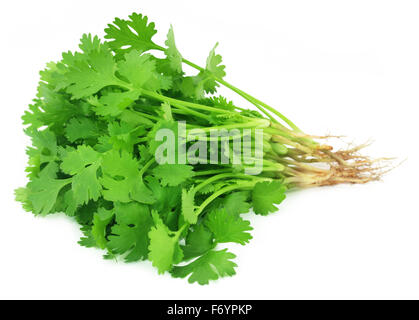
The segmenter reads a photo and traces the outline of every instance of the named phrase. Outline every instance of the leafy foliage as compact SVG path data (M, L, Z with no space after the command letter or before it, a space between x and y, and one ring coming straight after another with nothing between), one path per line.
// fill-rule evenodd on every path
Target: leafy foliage
M147 259L148 253L148 248L149 242L148 233L153 223L149 208L146 206L134 202L126 204L115 204L116 224L112 226L107 246L112 254L125 254L125 261L130 262Z
M159 273L163 273L171 270L173 264L181 262L183 258L183 253L179 245L179 240L180 232L172 232L163 222L159 217L157 212L153 212L153 217L155 222L155 226L151 228L151 231L149 232L150 244L149 248L150 252L149 254L149 258L152 262L153 266L157 268Z
M109 24L107 29L105 29L105 39L110 39L109 44L112 49L117 53L123 54L131 49L134 49L143 52L159 47L152 41L152 37L157 33L154 23L148 23L148 18L140 14L134 13L129 16L129 20L124 20L116 18L113 24Z
M122 257L127 263L149 259L160 273L169 272L175 277L188 278L191 283L207 284L211 280L235 274L234 253L215 249L219 243L238 243L244 245L252 238L250 222L243 219L240 214L248 212L252 206L256 213L265 215L276 210L275 205L284 200L286 188L279 169L272 174L263 172L257 176L246 176L239 171L244 168L231 164L193 163L187 159L185 149L191 144L186 139L191 130L219 127L255 129L268 122L257 112L237 107L224 97L215 95L217 87L226 74L221 56L215 52L216 45L210 52L203 69L183 58L176 45L173 28L169 29L164 48L154 43L155 26L146 16L134 13L126 20L117 18L106 29L105 42L89 34L82 35L78 52L64 52L61 61L48 63L41 76L36 98L22 117L26 132L33 144L27 148L29 181L26 187L16 189L16 200L21 202L25 210L40 216L62 211L80 224L83 235L79 243L86 247L95 247L106 251L106 258ZM176 163L161 163L155 154L166 142L157 139L158 130L170 130L176 142L175 150ZM186 75L182 69L185 62L199 70L195 75ZM152 50L162 51L165 58L159 58L152 54ZM185 132L178 125L186 121Z
M229 213L224 209L220 210L216 210L215 212L211 212L206 218L205 224L208 228L214 235L215 240L220 243L231 242L235 242L243 245L249 241L252 237L247 231L254 230L250 226L250 222L242 219L241 217L236 216Z
M234 269L237 265L230 260L236 257L226 249L218 251L210 251L188 265L182 266L174 267L171 274L175 277L186 278L189 274L188 282L192 283L197 282L202 285L209 283L209 280L217 280L219 277L230 276L236 274Z
M252 195L253 205L254 210L256 214L266 215L277 210L275 204L279 204L285 199L285 195L286 187L280 182L274 181L276 182L261 182L255 185Z
M153 173L156 177L160 179L162 185L165 186L169 185L170 186L177 186L189 179L193 177L193 167L188 165L176 164L164 164L160 165L153 169Z

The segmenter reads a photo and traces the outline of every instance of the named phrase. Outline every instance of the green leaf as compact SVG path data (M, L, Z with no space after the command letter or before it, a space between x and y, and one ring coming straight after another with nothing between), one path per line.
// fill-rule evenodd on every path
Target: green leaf
M285 191L288 189L281 183L283 182L274 181L272 182L260 182L256 184L253 190L252 195L253 208L256 214L266 215L272 212L278 211L275 204L280 204L285 198Z
M195 193L192 187L189 191L185 189L182 190L182 214L185 220L191 224L195 224L197 221L198 217L195 211L195 203L194 201Z
M219 86L215 79L215 78L222 79L226 74L224 70L225 66L221 64L222 62L222 58L219 54L215 54L215 50L218 45L218 42L211 51L207 59L205 71L201 72L198 76L201 78L201 82L203 86L203 88L206 92L211 94L216 92L216 88Z
M169 121L174 121L173 115L172 114L171 105L169 103L165 102L161 104L162 109L161 113L160 113L163 119Z
M205 254L191 263L184 266L177 266L173 268L171 272L172 276L177 277L184 278L190 275L187 282L192 283L197 282L201 285L208 284L210 280L218 280L220 277L231 276L235 274L234 268L238 266L232 261L236 256L225 249L218 251L210 251Z
M224 70L225 66L220 63L222 63L222 59L220 55L215 54L215 50L218 44L211 50L207 59L206 68L200 71L198 75L194 76L183 77L180 81L179 89L183 96L192 98L200 100L204 99L206 93L214 94L218 86L216 79L222 79L226 74ZM225 107L225 104L222 106Z
M88 146L82 145L75 150L69 152L63 157L61 167L64 172L73 175L72 185L73 197L76 204L85 204L90 200L96 200L101 196L102 187L98 179L97 171L101 163L101 158L100 154Z
M66 215L71 216L71 217L74 216L77 210L78 205L75 200L73 191L70 189L71 190L67 190L64 195L64 204L65 208L64 210Z
M51 83L55 81L50 79L48 84L44 82L40 82L38 88L37 99L34 100L34 104L30 105L30 112L26 111L22 119L25 124L29 124L31 129L36 129L44 126L48 126L49 130L60 135L62 134L63 128L68 121L70 119L77 116L85 116L86 110L82 101L70 101L67 94L61 91L57 92L60 89L53 87L55 86ZM60 80L60 84L64 84L64 80ZM63 73L59 75L63 78Z
M155 62L150 54L145 54L141 55L138 51L134 50L124 55L124 59L118 63L118 70L121 75L137 88L141 88L145 86L153 77L155 72Z
M237 216L243 213L245 213L249 212L251 205L251 204L247 202L248 194L248 192L233 192L225 197L221 202L222 203L222 207L230 214L234 216Z
M132 158L132 156L126 151L119 152L115 150L107 152L103 157L102 165L103 177L99 180L105 189L102 193L105 199L111 201L117 201L126 203L135 200L145 203L153 203L154 200L150 190L145 186L139 172L139 164L137 160Z
M79 224L84 225L91 227L91 226L93 222L93 214L98 210L99 204L99 203L95 201L91 201L86 204L78 206L74 214L74 216Z
M140 14L134 13L129 16L129 20L123 20L115 17L113 24L109 24L107 29L105 29L105 39L111 40L108 43L111 48L119 54L123 54L133 49L143 52L153 49L158 49L159 47L152 41L152 37L156 34L155 26L154 22L148 23L148 18Z
M217 211L208 212L205 219L205 224L208 228L214 234L215 240L219 243L235 242L244 245L253 237L246 231L254 230L250 225L250 221L244 220L239 216L230 213L225 210L226 209L216 210Z
M163 141L157 141L156 136L156 135L160 130L164 130L165 129L169 131L173 132L175 140L176 141L178 141L179 137L178 127L178 123L175 121L159 120L155 125L149 133L148 135L149 141L149 146L148 150L150 155L156 155L156 151L159 146L165 142ZM160 159L156 159L158 163Z
M33 211L33 208L31 203L28 198L30 191L26 188L18 188L14 190L15 196L15 200L19 202L21 202L23 209L28 212Z
M165 53L169 62L171 69L178 73L182 73L182 60L183 60L182 56L176 47L174 34L172 25L170 26L165 43L167 47L165 50Z
M181 187L164 187L159 183L158 179L152 176L146 176L145 180L148 186L152 192L156 200L156 202L152 204L154 209L159 212L169 211L180 207L181 201Z
M209 99L211 103L212 106L222 109L232 111L236 108L233 102L232 101L228 101L225 97L221 96L216 96L218 97L212 97Z
M160 179L162 186L177 186L181 184L189 179L193 177L194 173L193 171L193 167L189 165L179 164L164 164L160 165L153 169L153 173L156 178Z
M147 259L149 242L148 233L153 223L148 207L144 205L134 202L130 203L126 204L117 203L115 209L116 220L117 224L112 227L111 232L112 235L108 236L109 241L107 245L110 251L114 254L126 254L125 259L126 262L130 262Z
M45 163L50 162L55 160L57 155L57 143L55 134L48 129L42 130L36 130L29 128L24 132L31 137L33 147L28 147L26 153L30 157L29 164L32 165L37 165L37 169L33 169L35 176L39 169L39 165Z
M96 122L89 118L72 118L67 125L65 129L65 134L70 142L75 142L76 140L83 139L96 138L100 135L100 131Z
M63 61L67 68L67 72L64 74L66 91L72 95L73 99L79 99L93 95L100 90L105 87L113 85L119 85L121 81L115 76L116 66L113 56L107 45L99 43L97 36L92 39L90 35L84 35L80 47L83 51L83 54L79 54L68 56L64 56ZM86 49L87 46L89 50Z
M121 121L119 122L116 121L109 123L108 128L109 135L110 137L108 142L113 145L113 148L119 150L123 150L127 152L132 153L133 151L134 145L138 143L141 136L145 136L146 132L143 126L138 126L136 127L126 122Z
M193 230L189 232L185 240L185 244L182 248L184 255L184 259L187 260L194 258L203 254L214 247L213 234L202 224L200 224L195 226Z
M73 175L77 174L84 170L87 166L100 160L100 154L94 150L90 147L85 145L81 145L75 150L73 150L66 153L62 160L61 169L66 173Z
M183 254L181 249L179 245L179 237L177 233L170 231L160 218L157 212L153 210L152 214L155 222L155 226L150 229L149 236L150 240L149 251L150 251L149 256L150 261L152 261L152 265L155 266L160 274L170 270L173 264L179 263L183 259Z
M106 228L113 218L114 214L112 210L107 210L104 208L99 208L97 212L93 214L93 225L91 231L92 236L95 240L98 247L104 249L106 246L107 241L106 236Z
M58 165L55 163L50 163L41 171L38 178L34 178L31 182L28 183L27 188L28 191L27 200L30 201L34 213L37 214L45 215L51 212L57 200L58 194L63 187L71 183L72 179L56 179L56 173L58 170Z
M104 116L110 116L114 117L119 115L138 98L141 92L137 90L131 90L133 91L117 92L108 92L104 94L100 98L94 97L89 97L88 102L95 107L94 111L97 115Z
M136 90L145 89L153 91L162 90L162 89L166 90L170 88L172 83L170 78L163 76L156 72L156 62L152 55L148 54L141 54L135 49L124 55L124 59L118 63L118 71L120 75L130 83Z
M210 52L206 62L206 70L210 72L210 73L218 78L222 79L226 74L224 68L225 70L225 65L221 65L222 61L222 59L221 55L215 54L215 49L217 48L218 44L218 42Z
M213 193L216 189L216 188L215 184L208 184L198 190L197 193L200 194L208 194Z
M90 200L96 200L100 197L101 193L102 187L98 180L97 173L100 163L94 163L73 177L72 187L74 199L77 205L86 203Z
M180 91L184 97L202 99L204 96L203 84L199 81L202 79L197 76L192 77L190 76L186 76L188 77L184 77L179 81L181 82L179 88Z
M88 248L92 248L97 247L97 244L95 239L92 234L92 230L90 226L83 226L82 225L81 230L84 236L83 238L82 236L78 242L80 245Z

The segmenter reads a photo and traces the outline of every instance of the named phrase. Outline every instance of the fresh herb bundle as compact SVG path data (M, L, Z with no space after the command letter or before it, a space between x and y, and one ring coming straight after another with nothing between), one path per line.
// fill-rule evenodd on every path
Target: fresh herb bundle
M217 244L233 242L245 245L251 238L252 226L240 216L252 208L256 214L265 215L275 211L289 189L345 183L364 183L379 178L380 171L369 158L358 154L360 147L335 152L329 145L318 143L319 138L305 134L292 122L277 110L223 80L226 72L221 57L212 49L203 68L183 57L176 47L173 30L169 30L164 47L154 43L152 39L157 32L146 16L134 13L127 20L117 19L106 28L106 42L90 35L82 35L79 52L64 52L60 62L50 62L42 72L36 98L23 117L25 132L32 140L32 146L27 149L29 163L26 170L30 181L27 186L16 190L16 199L22 203L25 210L41 215L63 212L77 220L84 235L79 243L84 246L105 249L107 258L122 257L127 262L149 259L160 273L169 272L175 277L189 277L189 282L205 284L220 277L235 275L234 253L216 248ZM243 109L215 93L220 85L230 89L254 105L256 110ZM241 141L239 162L231 160L237 153L233 146L235 141ZM197 70L196 75L185 75L183 68L184 63ZM215 131L227 131L234 134L212 137L205 136ZM160 133L173 132L172 141L162 139ZM166 58L158 58L151 53L162 51ZM174 156L175 162L167 161L169 152ZM214 154L216 148L221 148L220 154ZM193 140L198 136L199 144Z

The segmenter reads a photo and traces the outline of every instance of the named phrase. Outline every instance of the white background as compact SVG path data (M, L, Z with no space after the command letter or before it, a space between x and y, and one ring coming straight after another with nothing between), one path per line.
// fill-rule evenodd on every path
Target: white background
M315 299L419 298L418 121L419 93L419 9L417 1L186 1L2 1L0 5L1 133L0 298L40 298L217 299ZM76 223L60 214L38 219L24 211L13 199L13 190L26 183L24 169L27 160L24 150L29 141L23 134L20 117L35 94L39 72L49 60L59 60L61 52L75 49L82 34L88 32L102 36L104 27L116 16L124 18L134 11L146 13L159 29L156 39L161 45L171 22L174 26L178 49L190 60L203 64L210 49L216 42L227 66L227 80L281 110L307 132L315 134L342 134L359 143L372 138L375 142L368 152L376 156L394 156L406 161L379 182L363 185L346 185L291 193L278 212L267 217L248 215L254 228L251 244L244 246L229 246L237 255L237 275L205 286L191 285L184 280L158 275L148 262L129 264L103 260L100 250L82 248L76 243L81 234ZM229 97L241 102L230 92Z

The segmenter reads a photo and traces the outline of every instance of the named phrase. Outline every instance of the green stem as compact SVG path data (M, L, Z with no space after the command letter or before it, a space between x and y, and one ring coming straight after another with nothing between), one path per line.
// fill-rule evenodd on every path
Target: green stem
M221 173L231 172L231 170L230 168L226 168L224 169L218 169L202 171L195 172L194 176L198 176L213 175Z
M199 118L206 119L204 120L208 121L208 116L202 113L192 110L187 106L186 102L179 100L167 97L151 91L145 90L143 90L143 94L156 99L163 102L167 102L171 104L173 106L185 111L186 112L191 115L193 115Z
M236 123L227 125L219 126L208 127L196 129L194 133L194 129L190 130L189 134L197 134L200 132L209 132L212 130L227 130L231 129L258 128L265 128L269 126L270 125L269 121L268 121L264 119L260 119L252 121L245 123Z
M182 58L182 62L198 70L199 71L205 71L205 69L201 67L186 59Z
M207 185L218 180L231 177L236 178L250 179L254 179L254 177L249 175L233 173L223 173L211 177L207 179L206 180L195 187L194 186L194 191L195 193Z
M149 96L149 97L153 97L159 100L168 102L169 103L173 105L179 105L183 108L186 107L201 110L217 113L221 113L230 114L234 112L230 112L232 111L217 108L203 105L187 101L180 100L162 95L148 90L142 90L142 93Z
M218 82L241 96L250 102L254 105L267 116L268 116L271 121L277 122L265 109L269 110L271 112L276 115L286 123L293 129L301 133L301 131L295 124L281 113L275 109L271 107L265 103L245 92L236 87L224 80L217 77L213 75L213 78ZM182 57L182 62L201 72L205 71L206 69L201 67L198 65ZM156 50L166 51L163 47L156 45Z
M142 177L144 174L155 161L154 157L148 161L141 169L139 172L140 176Z
M160 120L157 116L150 115L146 113L133 109L130 109L137 114L150 120L156 121L156 122Z
M138 138L140 139L136 140L136 143L140 143L149 141L151 139L148 137L144 137L142 138Z
M197 216L199 216L205 208L208 205L214 200L221 195L228 192L238 189L243 189L252 188L257 182L258 181L254 181L250 182L243 182L233 185L225 187L219 190L214 193L203 202L198 208L196 212L195 212Z
M228 82L213 75L214 79L218 82L231 90L235 92L253 104L273 121L276 122L274 118L264 109L266 109L276 115L286 123L293 129L300 132L301 130L290 120L281 113L275 109L271 107L265 103L250 95L229 83ZM186 59L181 60L186 64L200 71L206 70Z
M179 227L179 230L175 232L175 237L176 241L179 239L182 234L182 233L185 229L189 228L190 224L189 223L185 223L185 225L184 223L180 229Z
M279 117L281 119L286 123L293 129L297 131L301 131L295 124L281 113L275 109L271 107L265 103L242 91L224 80L216 77L214 77L216 81L222 84L228 88L235 92L247 100L252 103L257 107L258 107L258 105L268 110Z

